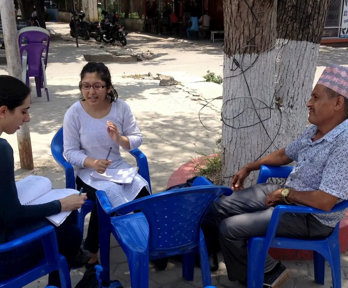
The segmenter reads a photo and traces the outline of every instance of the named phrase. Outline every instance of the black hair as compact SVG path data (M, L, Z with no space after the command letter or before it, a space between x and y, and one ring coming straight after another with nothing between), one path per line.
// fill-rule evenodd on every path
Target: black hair
M30 93L30 91L29 87L20 80L14 77L6 75L0 75L0 106L6 105L5 106L11 111L13 110L17 107L23 104L24 101Z
M116 90L112 85L110 72L108 68L104 63L100 62L88 62L83 68L80 74L80 78L81 80L79 84L80 91L81 89L81 82L84 77L86 73L97 73L97 74L101 79L101 80L105 82L106 86L107 89L111 88L111 90L107 95L110 99L110 103L118 99L118 94Z

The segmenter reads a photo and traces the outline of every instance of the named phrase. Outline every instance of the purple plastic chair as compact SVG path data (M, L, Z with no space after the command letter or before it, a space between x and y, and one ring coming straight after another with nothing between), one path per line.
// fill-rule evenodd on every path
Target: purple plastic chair
M46 50L46 46L40 43L32 43L21 47L20 51L22 66L22 79L29 87L29 77L34 77L35 79L37 95L39 97L41 97L41 88L45 88L47 99L49 102L49 95L47 87L46 77L45 70L46 67L44 61L43 55Z
M50 40L50 36L49 32L45 29L38 27L24 27L19 32L19 38L18 38L21 57L22 67L22 79L29 87L29 77L35 77L37 96L41 98L41 88L45 88L48 102L49 100L49 95L48 91L45 71L47 64L49 46Z

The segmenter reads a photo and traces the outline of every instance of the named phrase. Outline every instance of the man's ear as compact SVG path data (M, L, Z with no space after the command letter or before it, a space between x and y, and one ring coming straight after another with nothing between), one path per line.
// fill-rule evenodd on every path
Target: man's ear
M341 95L337 95L339 96L336 99L336 104L337 110L341 110L341 109L345 110L345 97Z
M0 117L1 119L4 118L8 110L8 107L4 105L0 106Z

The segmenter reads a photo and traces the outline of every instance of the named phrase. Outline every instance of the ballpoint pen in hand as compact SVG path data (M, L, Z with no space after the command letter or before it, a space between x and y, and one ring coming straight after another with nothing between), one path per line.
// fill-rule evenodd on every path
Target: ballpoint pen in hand
M79 197L83 192L83 188L82 186L79 192Z
M109 157L112 149L112 147L110 147L108 153L106 157L106 159L107 161Z

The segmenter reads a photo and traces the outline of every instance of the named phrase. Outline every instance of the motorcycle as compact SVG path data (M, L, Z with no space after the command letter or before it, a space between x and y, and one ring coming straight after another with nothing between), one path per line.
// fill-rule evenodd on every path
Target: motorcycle
M78 36L85 40L89 40L90 38L90 23L87 22L83 20L85 16L85 12L81 11L77 13L74 9L71 13L72 14L70 24L69 22L70 30L70 35L75 38Z
M108 43L115 44L117 40L123 47L127 44L127 40L126 37L127 33L125 30L124 26L119 24L118 21L118 15L114 15L112 16L107 12L103 9L102 13L104 17L100 24L102 36L102 40L106 43Z

